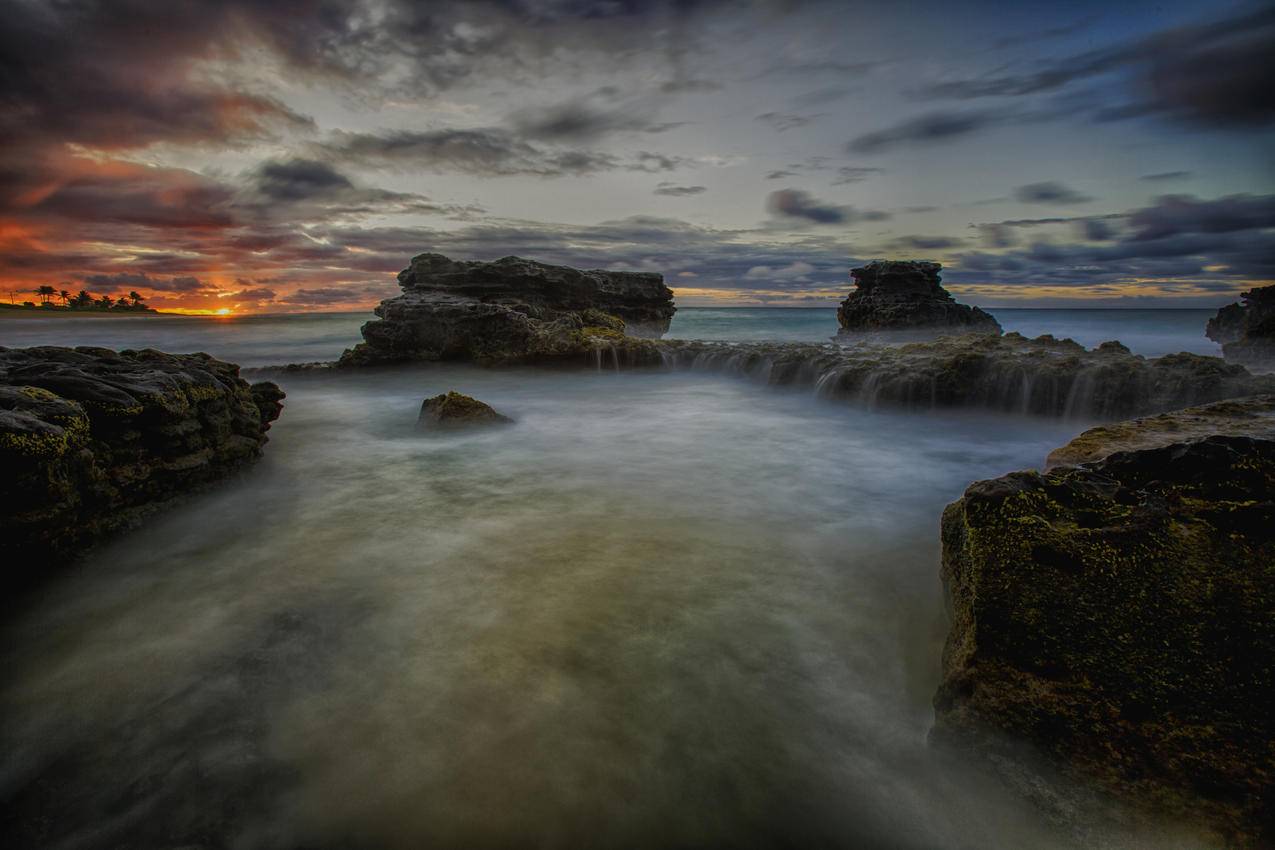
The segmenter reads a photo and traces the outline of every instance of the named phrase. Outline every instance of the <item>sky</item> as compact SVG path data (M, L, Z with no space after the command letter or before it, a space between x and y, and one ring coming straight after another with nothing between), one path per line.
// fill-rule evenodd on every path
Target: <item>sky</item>
M849 268L877 258L941 261L944 282L961 300L985 306L1218 307L1275 275L1275 4L1178 2L915 2L648 0L164 0L0 0L0 298L46 285L101 295L139 291L159 310L244 313L363 309L398 292L395 274L423 251L476 260L515 255L581 267L663 272L680 305L833 306L850 290Z

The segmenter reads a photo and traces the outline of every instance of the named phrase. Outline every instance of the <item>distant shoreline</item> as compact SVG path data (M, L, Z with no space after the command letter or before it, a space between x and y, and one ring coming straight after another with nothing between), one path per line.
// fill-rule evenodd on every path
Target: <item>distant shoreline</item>
M183 315L176 313L168 313L152 310L122 310L118 311L106 310L82 310L63 308L30 308L13 305L0 305L0 317L17 317L38 319L55 317L64 318L74 317L79 318L125 318L175 316Z

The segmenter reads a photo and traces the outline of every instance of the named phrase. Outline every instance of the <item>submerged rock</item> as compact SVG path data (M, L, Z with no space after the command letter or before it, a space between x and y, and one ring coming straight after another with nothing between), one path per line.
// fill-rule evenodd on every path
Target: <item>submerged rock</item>
M1120 343L1105 343L1090 351L1074 341L1045 336L1030 340L1014 332L1007 335L973 334L899 346L879 345L843 346L763 343L729 343L668 340L656 343L669 367L715 369L746 375L767 384L811 386L823 395L875 405L909 408L975 407L1000 411L1094 419L1115 419L1158 412L1233 397L1275 391L1275 376L1254 376L1242 367L1215 358L1184 353L1149 359L1134 355Z
M1275 835L1275 611L1275 396L1232 405L1222 404L1087 432L1057 457L1090 462L1045 472L1025 471L974 484L942 514L943 582L951 617L932 739L1018 769L1040 756L1067 776L1088 779L1127 801L1199 824L1237 846L1269 846Z
M0 506L0 559L18 571L12 578L27 579L20 570L66 560L116 530L137 524L141 517L171 499L211 483L260 456L270 422L278 417L284 393L272 382L248 385L235 366L202 354L171 355L152 350L116 352L98 348L39 347L24 349L0 349Z
M451 391L425 400L422 404L417 424L432 429L453 429L477 427L513 423L512 419L499 413L485 403L463 394Z
M635 272L583 271L509 256L493 262L460 262L438 254L419 254L398 277L404 293L381 303L375 310L380 319L363 325L364 342L342 355L341 365L354 366L406 360L471 360L484 363L566 361L587 362L605 347L633 364L657 358L640 337L658 336L666 332L675 309L661 275Z
M1254 289L1242 294L1243 304L1235 303L1222 308L1206 325L1206 336L1221 344L1224 358L1256 369L1275 370L1275 284Z
M1002 329L993 317L979 308L961 304L940 285L941 264L921 261L876 261L868 265L850 270L856 288L841 304L837 312L842 337L885 332L934 333L945 331L960 333L978 332L1000 334Z

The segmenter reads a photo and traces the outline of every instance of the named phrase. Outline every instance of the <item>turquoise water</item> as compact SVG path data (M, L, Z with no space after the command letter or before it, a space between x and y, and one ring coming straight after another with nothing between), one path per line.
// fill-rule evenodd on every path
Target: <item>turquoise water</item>
M117 349L149 347L172 352L203 351L246 367L335 359L343 349L359 341L359 327L372 316L367 312L245 316L226 318L162 317L134 318L0 318L0 346L17 347L36 345L93 345ZM1136 353L1151 357L1182 351L1213 355L1220 354L1218 346L1204 336L1204 327L1213 310L1134 310L992 309L1005 329L1033 337L1046 333L1075 339L1088 347L1117 338ZM838 327L834 309L722 308L680 308L667 335L671 338L745 341L771 340L825 342L835 335Z

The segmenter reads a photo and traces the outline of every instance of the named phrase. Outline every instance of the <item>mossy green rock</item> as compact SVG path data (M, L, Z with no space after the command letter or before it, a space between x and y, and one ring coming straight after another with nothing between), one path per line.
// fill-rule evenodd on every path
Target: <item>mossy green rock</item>
M485 403L466 395L453 391L427 399L423 402L418 420L420 426L430 429L458 429L508 424L514 422L510 418L499 413Z
M943 679L935 699L933 740L1001 759L1014 759L1022 742L1070 775L1089 779L1142 809L1168 812L1239 846L1269 846L1275 839L1275 488L1275 440L1250 436L1214 435L1109 455L1100 461L1045 472L1025 471L974 484L942 514L943 581L952 622L943 655Z
M260 456L270 422L279 416L283 392L270 381L252 385L238 376L238 367L201 354L171 355L152 350L116 352L97 348L0 349L0 553L11 581L29 581L33 569L67 560L111 532L133 525L164 502L211 483Z

